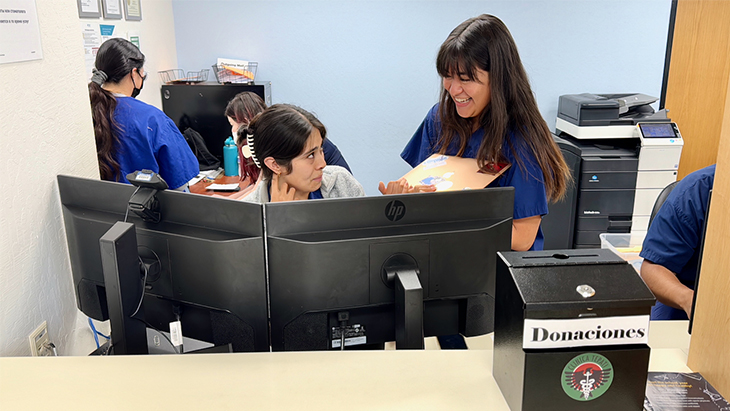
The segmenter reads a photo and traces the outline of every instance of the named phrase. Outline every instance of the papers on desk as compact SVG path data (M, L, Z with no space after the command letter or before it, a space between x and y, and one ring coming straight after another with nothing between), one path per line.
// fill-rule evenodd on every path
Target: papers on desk
M238 183L226 184L217 184L213 183L206 187L206 190L221 191L239 191L240 187Z
M649 372L648 377L644 407L644 411L672 411L695 410L699 411L710 410L725 410L730 409L730 403L726 400L698 373Z
M217 178L223 170L223 169L219 167L218 169L212 170L200 171L198 175L189 181L189 186L191 186L197 183L204 178L209 178L207 179L213 180Z

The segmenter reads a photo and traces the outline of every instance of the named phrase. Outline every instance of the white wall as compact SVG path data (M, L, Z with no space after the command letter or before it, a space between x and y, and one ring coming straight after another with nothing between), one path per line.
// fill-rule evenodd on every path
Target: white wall
M0 215L0 356L17 356L30 355L27 337L42 321L47 320L50 337L62 355L85 355L95 347L91 333L76 306L56 180L56 174L67 174L98 179L98 172L84 63L80 26L76 2L71 0L36 0L43 53L43 60L0 65L0 186L2 190ZM143 51L148 57L147 69L150 76L139 98L160 107L159 81L156 74L158 69L175 68L176 62L171 0L144 0L142 4L143 21L139 22L116 22L139 26Z
M177 59L173 15L171 0L145 0L141 2L142 12L142 21L132 21L97 18L88 18L78 19L83 23L114 25L114 36L128 38L127 33L131 31L138 32L140 37L140 48L146 58L145 67L148 77L138 98L139 99L162 109L160 89L161 84L158 73L160 71L177 68Z

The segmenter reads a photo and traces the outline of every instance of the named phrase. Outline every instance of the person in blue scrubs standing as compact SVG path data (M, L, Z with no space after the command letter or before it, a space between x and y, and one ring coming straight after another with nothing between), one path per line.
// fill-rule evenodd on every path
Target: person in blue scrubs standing
M138 170L146 169L160 174L171 189L186 189L188 181L199 173L198 161L174 122L160 110L136 99L142 88L147 75L144 70L145 57L135 45L125 39L113 38L103 43L98 50L89 89L100 174L102 179L128 183L126 175Z
M651 320L686 320L690 317L694 293L694 289L701 249L700 248L705 225L710 193L714 183L715 165L693 172L682 179L672 191L652 221L643 244L640 256L644 258L641 268L641 276L658 300L651 313Z
M560 199L570 181L569 170L540 113L512 36L503 22L494 16L485 14L466 20L452 31L439 50L436 65L443 84L440 101L430 111L402 152L401 157L414 167L435 153L472 158L476 158L482 167L489 168L495 164L508 163L512 165L493 185L515 187L515 196L512 237L512 249L517 251L543 250L543 236L540 227L541 217L548 212L547 201Z
M569 169L538 109L526 72L521 62L514 40L504 23L495 16L485 14L467 20L454 29L441 46L437 56L436 66L443 83L440 100L429 112L401 154L402 158L414 167L435 153L478 159L479 166L491 170L496 164L508 163L512 166L491 185L495 186L510 186L515 188L515 196L511 245L515 251L542 250L544 241L540 225L542 216L548 213L548 200L558 200L563 196L570 181ZM467 348L459 335L439 339L442 348Z

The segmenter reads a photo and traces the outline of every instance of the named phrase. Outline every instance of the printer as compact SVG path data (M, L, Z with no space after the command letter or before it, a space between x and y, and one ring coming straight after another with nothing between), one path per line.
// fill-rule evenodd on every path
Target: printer
M560 95L555 131L555 140L572 168L575 184L565 201L550 205L550 213L544 218L545 243L546 249L570 248L600 248L599 233L621 233L644 234L648 228L649 217L655 201L662 189L676 179L683 142L677 126L668 118L666 109L655 111L651 106L658 98L642 94L583 94ZM562 219L569 214L575 217L570 221L552 221L550 214Z

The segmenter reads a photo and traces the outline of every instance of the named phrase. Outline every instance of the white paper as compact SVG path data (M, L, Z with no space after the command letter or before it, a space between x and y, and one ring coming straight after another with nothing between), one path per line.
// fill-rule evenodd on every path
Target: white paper
M130 17L141 17L140 2L140 0L124 0L127 1L127 16Z
M81 11L83 12L90 13L99 13L99 5L98 0L80 0L81 7Z
M101 37L99 29L99 24L93 23L81 23L82 41L83 41L85 64L86 74L86 78L90 81L92 74L92 70L95 65L95 58L101 44Z
M105 6L106 14L113 15L118 15L122 14L121 8L121 4L120 0L107 0L104 2Z
M35 0L1 0L0 5L0 64L42 59L41 39L36 8Z
M190 180L189 179L188 185L191 186L195 185L197 183L205 177L204 175L198 174L198 175Z
M238 183L226 184L217 184L213 183L206 187L207 190L228 191L235 191L239 189L240 189L240 187Z
M523 348L530 349L544 349L588 346L634 344L648 344L649 314L640 316L593 317L574 319L525 319L523 333Z
M223 172L223 169L219 167L218 169L212 170L200 171L199 175L200 174L210 179L214 179Z
M181 326L181 321L175 321L170 323L170 333L171 341L174 346L181 346L183 343L183 336Z
M249 62L247 61L234 59L222 58L218 58L217 61L217 65L219 66L223 66L223 65L244 70L248 70L248 68Z

